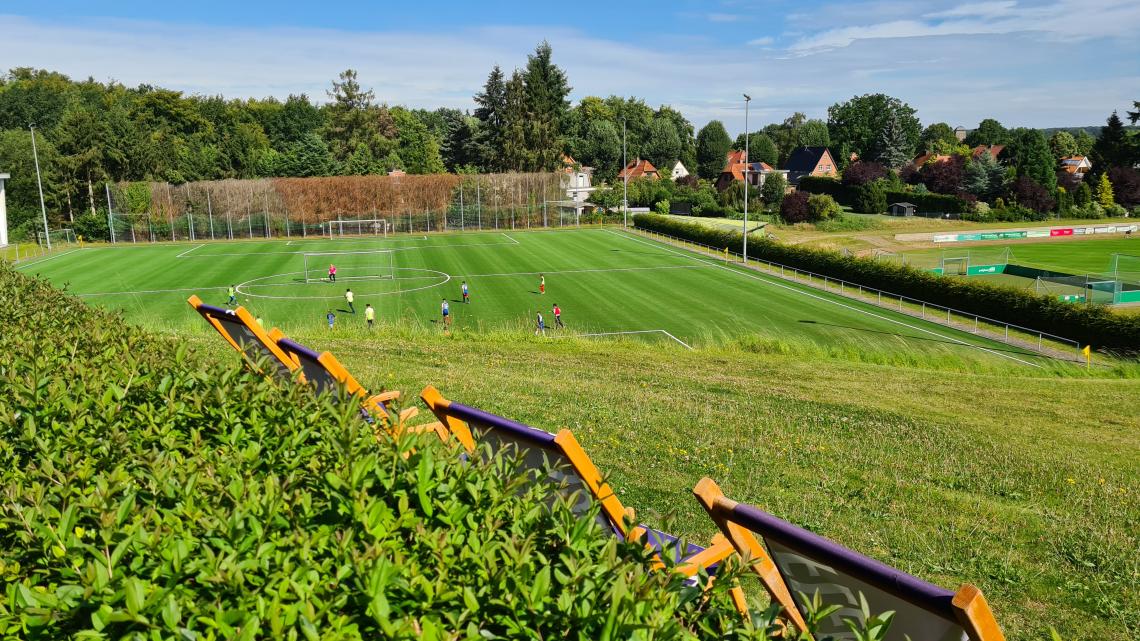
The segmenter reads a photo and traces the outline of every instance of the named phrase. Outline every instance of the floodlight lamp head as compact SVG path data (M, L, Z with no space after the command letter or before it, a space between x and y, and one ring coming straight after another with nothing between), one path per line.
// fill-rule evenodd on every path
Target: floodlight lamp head
M746 101L747 102L751 101L752 98L749 95L745 93L746 94L742 94Z

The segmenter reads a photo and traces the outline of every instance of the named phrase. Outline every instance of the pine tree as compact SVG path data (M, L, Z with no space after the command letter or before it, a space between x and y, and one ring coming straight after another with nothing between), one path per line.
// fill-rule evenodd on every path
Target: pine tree
M481 164L486 170L496 171L505 169L504 154L504 144L506 101L506 86L501 68L496 64L489 75L482 92L475 95L474 100L477 105L474 115L481 123L476 145Z
M523 77L525 92L525 104L528 115L526 130L526 145L529 152L528 164L523 169L534 171L552 171L560 167L564 143L562 135L562 127L569 109L568 97L570 90L565 72L552 62L552 50L548 42L543 41L529 57Z
M877 146L881 151L877 160L884 165L893 169L899 169L906 165L912 158L913 148L910 144L897 114L892 111L889 115L885 126L881 132Z
M1129 166L1132 154L1130 142L1121 120L1115 111L1107 119L1106 125L1101 128L1101 133L1093 148L1094 168L1099 171L1105 171L1111 167L1124 166Z
M1101 206L1107 209L1114 207L1115 203L1113 187L1108 177L1107 173L1102 173L1096 191L1096 200Z
M522 74L516 69L505 86L505 101L501 155L504 170L521 170L534 164L534 158L527 144L527 121L528 117L525 82Z
M1075 204L1080 207L1084 207L1088 205L1092 202L1092 194L1091 189L1087 183L1082 182L1076 192L1074 198Z

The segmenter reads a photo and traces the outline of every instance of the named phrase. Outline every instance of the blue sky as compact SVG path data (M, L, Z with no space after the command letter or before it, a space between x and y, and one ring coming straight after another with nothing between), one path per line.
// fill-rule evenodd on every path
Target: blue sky
M751 125L779 121L795 110L823 118L829 105L857 94L883 91L911 103L924 123L940 121L972 127L983 117L996 117L1007 125L1062 126L1100 124L1111 110L1125 108L1140 96L1140 3L1133 0L849 0L749 0L522 3L490 2L233 2L161 3L129 1L111 3L45 2L10 5L0 11L0 67L33 66L133 85L145 82L190 92L242 97L306 93L319 100L337 72L352 66L383 102L415 106L468 108L492 65L520 66L538 41L549 39L574 88L572 97L615 94L643 97L650 105L670 104L684 112L698 127L715 117L735 133L745 126L741 92L752 94Z

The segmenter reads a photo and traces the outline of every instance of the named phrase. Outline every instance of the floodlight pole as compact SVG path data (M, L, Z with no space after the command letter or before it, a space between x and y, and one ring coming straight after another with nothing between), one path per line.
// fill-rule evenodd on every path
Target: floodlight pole
M628 228L628 180L629 174L626 153L627 149L626 142L626 122L623 118L622 143L623 169L623 226Z
M37 179L37 184L41 206L41 211L47 249L51 251L51 244L46 215L46 207L43 194L40 167L38 161L38 154L36 144L34 126L30 124L29 127L32 138L33 153Z
M743 264L747 266L748 219L749 179L750 162L749 153L749 131L748 122L749 108L751 97L747 94L743 94L746 105L745 136L746 150L745 148L744 187L744 198L743 245Z
M105 182L105 191L107 202L108 226L110 241L112 244L116 244L116 242L113 225L113 219L112 204L109 189L109 183Z

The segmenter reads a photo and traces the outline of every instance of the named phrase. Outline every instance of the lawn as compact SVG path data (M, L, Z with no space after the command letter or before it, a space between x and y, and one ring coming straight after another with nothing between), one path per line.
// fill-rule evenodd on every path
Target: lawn
M1055 240L1031 242L1021 242L1004 245L997 244L971 245L950 244L938 248L904 252L904 255L917 261L926 261L934 265L942 255L962 256L968 253L979 253L988 256L995 255L1008 246L1011 253L1009 259L1011 263L1073 274L1104 273L1110 271L1112 254L1128 254L1134 257L1131 268L1134 274L1140 270L1140 241L1117 236L1112 238L1097 238L1085 240Z
M363 305L372 303L382 324L440 328L440 305L445 298L451 307L452 331L510 330L520 337L533 333L535 313L541 311L553 325L549 312L555 302L561 307L570 334L616 334L687 345L716 344L748 336L791 343L809 343L822 350L862 351L904 360L917 354L937 361L964 364L1016 363L1025 366L1040 359L1022 350L792 283L693 255L614 229L496 233L461 233L379 239L240 241L193 244L165 244L75 249L18 266L24 273L40 275L95 304L125 311L132 320L158 329L202 328L185 301L192 293L215 305L228 304L227 287L236 285L238 302L266 322L291 332L324 329L328 310L338 316L334 334L363 328ZM312 259L313 276L321 277L328 263L341 263L339 282L305 282L305 252L346 252ZM391 260L396 278L355 280ZM356 314L349 313L344 297L346 287L354 290ZM472 302L465 306L460 296L460 282L469 284ZM539 274L546 278L546 294L539 293Z
M543 338L496 333L442 335L408 326L384 329L376 338L312 331L295 336L315 348L331 350L365 385L416 392L431 383L450 398L552 431L570 427L625 503L637 509L642 521L705 541L715 530L688 491L705 474L719 481L729 494L951 590L968 581L986 592L1010 641L1046 640L1050 624L1068 640L1131 640L1140 635L1140 547L1140 403L1140 380L1104 377L1092 379L1029 373L1014 363L984 374L865 364L814 355L773 353L751 343L690 351L678 345ZM196 334L185 338L225 359L236 358L216 336Z

